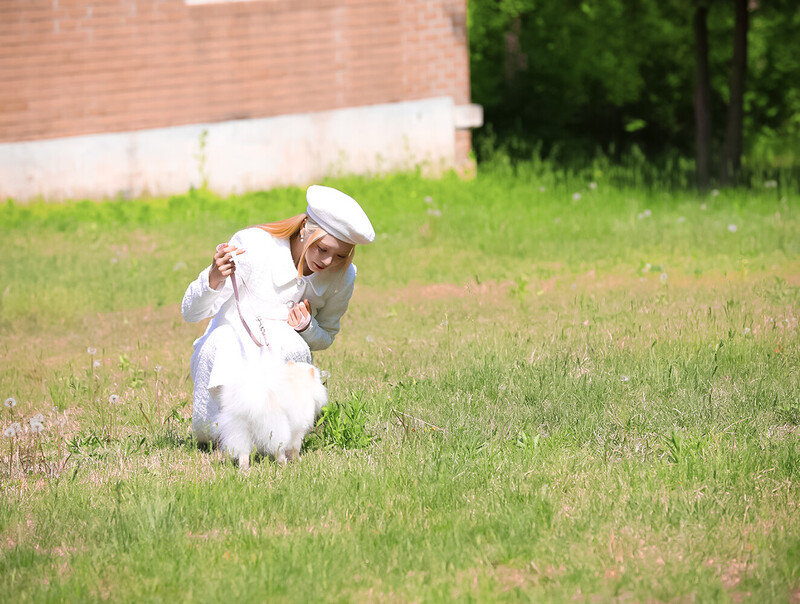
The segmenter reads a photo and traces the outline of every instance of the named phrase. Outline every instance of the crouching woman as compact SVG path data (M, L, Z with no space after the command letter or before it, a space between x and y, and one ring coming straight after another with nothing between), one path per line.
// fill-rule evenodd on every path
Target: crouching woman
M307 208L305 213L277 222L250 227L238 232L227 242L218 246L211 263L187 289L182 302L182 315L186 321L195 322L211 318L204 334L195 341L190 366L194 384L193 405L193 431L198 442L207 443L218 439L217 421L221 388L240 379L242 367L263 366L267 371L271 361L311 361L311 351L325 349L331 345L340 328L340 320L347 309L354 287L356 268L352 261L356 245L372 243L376 234L366 214L353 198L333 188L314 185L307 189Z

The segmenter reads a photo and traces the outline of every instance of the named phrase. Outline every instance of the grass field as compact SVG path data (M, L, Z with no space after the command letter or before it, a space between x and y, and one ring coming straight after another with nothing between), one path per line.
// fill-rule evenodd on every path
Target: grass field
M361 200L379 234L375 244L357 251L357 289L334 346L314 357L330 373L331 411L308 443L301 462L284 467L260 459L246 476L216 451L199 450L191 437L190 347L205 325L183 323L178 307L185 287L209 261L214 246L243 226L301 212L303 191L291 188L223 200L203 191L168 199L92 203L0 205L0 400L15 399L0 410L6 435L0 443L0 599L12 601L332 601L336 602L543 601L800 601L800 333L800 194L777 186L707 194L673 193L657 188L624 189L533 168L512 173L498 169L466 182L450 176L434 182L410 175L330 181Z

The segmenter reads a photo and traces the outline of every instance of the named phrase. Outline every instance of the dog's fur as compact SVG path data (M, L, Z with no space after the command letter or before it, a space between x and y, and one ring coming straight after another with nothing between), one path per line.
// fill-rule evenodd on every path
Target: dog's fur
M240 469L248 470L252 451L272 456L280 464L299 458L299 453L304 437L313 428L316 417L327 403L327 390L323 383L320 371L309 363L295 363L291 361L287 364L270 366L267 371L246 371L236 384L224 387L222 391L219 421L220 446L238 461Z

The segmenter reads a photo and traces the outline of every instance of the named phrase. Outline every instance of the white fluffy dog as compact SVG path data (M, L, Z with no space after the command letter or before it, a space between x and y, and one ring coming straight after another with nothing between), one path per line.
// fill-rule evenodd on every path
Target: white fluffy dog
M290 362L284 365L276 365L256 371L245 371L235 385L226 386L222 389L219 422L220 446L238 461L241 470L248 470L250 463L250 454L254 449L260 453L269 455L281 464L299 458L299 453L304 437L313 428L316 417L327 403L327 390L322 381L321 372L311 364Z

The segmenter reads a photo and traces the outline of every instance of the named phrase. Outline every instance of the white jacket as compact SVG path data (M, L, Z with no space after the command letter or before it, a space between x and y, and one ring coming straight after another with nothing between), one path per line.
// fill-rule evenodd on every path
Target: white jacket
M331 345L340 328L340 319L347 309L354 287L356 268L352 263L345 271L326 271L298 279L288 240L277 238L256 226L237 232L228 243L246 251L236 258L236 275L241 310L251 330L258 339L262 338L257 317L262 318L270 348L259 348L245 331L239 316L230 277L218 290L211 289L209 282L209 265L187 289L182 302L182 316L190 323L212 318L203 336L195 341L191 364L191 373L194 383L193 423L195 435L201 442L216 439L219 388L237 379L237 372L244 365L264 354L275 354L282 360L311 361L310 350L321 350ZM312 323L299 335L286 322L291 306L307 298L312 308Z

